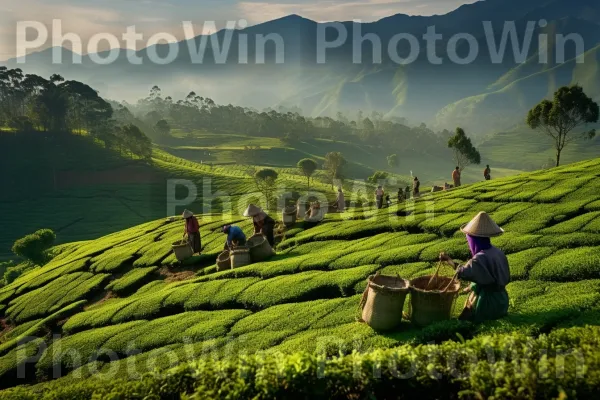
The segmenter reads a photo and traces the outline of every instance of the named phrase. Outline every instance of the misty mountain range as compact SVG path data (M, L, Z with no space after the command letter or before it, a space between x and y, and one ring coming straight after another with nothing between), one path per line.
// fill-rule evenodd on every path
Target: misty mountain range
M169 45L158 45L138 51L135 55L144 59L142 65L132 65L125 51L121 51L116 61L108 65L99 65L90 60L90 55L82 56L82 64L73 64L70 50L61 48L63 64L52 64L52 49L30 54L23 65L9 59L7 65L45 76L58 73L69 79L77 79L99 89L103 97L131 100L144 96L150 87L157 84L168 94L181 98L191 90L216 101L261 109L280 105L301 107L308 116L334 115L339 111L347 113L378 111L388 115L405 117L412 123L424 122L437 129L453 129L459 125L476 136L509 129L522 123L528 109L562 85L580 83L590 96L600 101L600 3L596 0L487 0L463 6L445 15L425 17L398 14L370 23L343 22L324 31L326 41L334 42L341 31L347 31L347 40L340 46L326 50L326 63L318 63L320 35L325 25L294 15L239 30L222 30L210 36L200 36L178 43L179 52L172 64L158 65L149 61L149 51L163 57L169 53ZM278 34L284 42L284 62L278 64L275 43L269 41L265 47L265 64L256 64L257 36ZM522 54L514 54L512 39L508 39L503 58L493 57L512 25L518 37L518 47L530 43ZM367 39L357 46L352 36L359 28L362 36L373 34L381 41L381 60L373 59L374 47ZM467 64L458 64L456 60L467 58L474 47L464 39L448 44L456 34L471 35L477 43L477 55ZM197 47L206 44L203 63L194 63L187 46ZM230 43L230 50L223 64L213 62L219 50L217 44ZM441 38L428 48L424 36L432 26ZM418 51L407 40L393 41L394 36L403 33L418 39ZM579 35L583 45L578 47L572 39L561 43L558 35ZM556 48L565 49L564 62L557 62ZM398 59L411 57L415 60L402 66ZM362 57L354 64L357 48L362 49ZM432 50L442 63L433 64ZM240 63L246 52L248 64ZM394 44L392 53L388 52L390 41Z

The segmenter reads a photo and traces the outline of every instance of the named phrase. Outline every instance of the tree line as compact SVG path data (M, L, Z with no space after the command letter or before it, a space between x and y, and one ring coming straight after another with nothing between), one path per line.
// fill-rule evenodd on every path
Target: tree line
M97 91L85 84L77 81L67 80L56 74L47 79L34 74L24 74L21 69L10 69L0 66L0 129L6 129L17 132L46 132L54 134L69 133L84 135L103 142L105 146L134 157L149 159L152 153L152 142L135 123L135 118L122 107L100 97Z
M299 141L316 138L360 142L382 147L439 155L447 155L447 140L453 135L448 130L434 132L424 124L410 128L405 118L385 118L382 113L372 112L369 116L359 111L353 119L339 112L335 117L323 116L312 118L303 116L298 108L285 108L258 110L252 108L230 105L219 105L209 98L200 95L193 91L180 100L169 96L164 97L161 89L155 85L146 97L138 100L135 104L124 104L124 106L140 118L146 125L159 135L158 140L168 140L170 128L177 128L190 133L196 130L204 130L212 132L233 132L250 136L279 138L290 144Z

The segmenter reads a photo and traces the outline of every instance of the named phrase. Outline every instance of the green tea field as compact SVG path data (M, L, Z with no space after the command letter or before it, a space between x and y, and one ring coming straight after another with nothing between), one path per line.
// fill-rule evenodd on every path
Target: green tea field
M249 234L252 225L243 217L206 215L201 218L202 254L179 265L171 252L171 244L181 238L183 221L154 220L93 240L63 244L54 248L51 262L26 274L0 290L0 386L0 399L141 398L280 398L517 398L592 398L600 382L600 240L600 158L566 166L469 185L381 209L351 208L345 213L330 214L317 226L306 226L301 222L284 232L273 259L218 273L214 264L226 237L219 231L224 223L237 223ZM491 241L508 255L511 272L509 315L501 320L479 324L452 319L419 330L406 321L400 329L381 334L356 320L367 277L378 272L410 279L433 273L441 250L464 262L470 257L467 243L459 228L480 211L486 211L507 233ZM160 154L154 164L193 175L199 167L205 175L210 168ZM579 348L586 367L580 365L577 356L561 358L559 352ZM466 295L459 295L452 313L459 315ZM213 168L214 179L235 172ZM229 190L243 194L245 187L237 186ZM497 360L491 371L489 356ZM449 267L441 272L451 276L453 272ZM411 375L401 376L412 366Z

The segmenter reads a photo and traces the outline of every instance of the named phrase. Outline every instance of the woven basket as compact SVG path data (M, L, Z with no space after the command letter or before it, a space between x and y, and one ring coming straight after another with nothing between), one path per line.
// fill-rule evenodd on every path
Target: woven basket
M248 248L238 248L231 251L230 256L231 264L231 268L237 268L251 264L251 259L250 254Z
M182 261L189 258L193 255L193 250L189 243L185 242L178 241L174 243L173 242L172 249L174 252L175 256L178 261Z
M362 313L362 320L372 327L375 331L387 331L398 327L402 322L404 302L409 291L410 282L397 276L389 276L377 274L368 278L368 283L361 301Z
M450 319L454 303L460 289L460 281L453 278L441 276L436 277L432 285L426 290L432 276L423 276L410 281L411 301L411 321L418 326L425 326L433 323Z
M275 254L266 238L262 235L254 235L247 240L247 247L249 248L250 256L252 262L260 262L268 259Z
M217 271L221 271L226 270L231 268L230 252L227 250L221 253L217 258L216 264L217 266Z
M298 208L295 206L288 206L282 210L282 218L283 224L287 227L293 226L296 223L297 217Z

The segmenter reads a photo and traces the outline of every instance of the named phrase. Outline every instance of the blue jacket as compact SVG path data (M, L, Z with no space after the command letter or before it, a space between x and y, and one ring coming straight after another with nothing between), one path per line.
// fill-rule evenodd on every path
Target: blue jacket
M245 242L246 237L244 233L240 227L236 226L231 226L227 237L227 242L230 246L232 244L233 240L244 240Z

